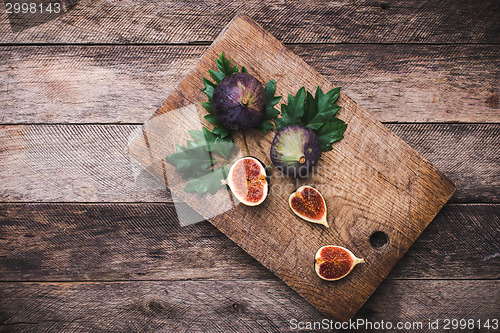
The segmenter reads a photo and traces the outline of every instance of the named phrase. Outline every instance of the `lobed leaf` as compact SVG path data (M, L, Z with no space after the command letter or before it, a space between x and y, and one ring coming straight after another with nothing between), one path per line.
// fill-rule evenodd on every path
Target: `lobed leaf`
M208 96L209 102L210 102L212 98L214 90L216 86L212 82L205 78L202 78L202 81L204 85L204 88L201 90Z
M227 159L231 154L234 147L234 143L230 137L224 138L218 137L215 142L211 145L211 151L216 154L220 155Z
M302 119L302 124L307 127L313 130L317 130L327 121L333 118L340 108L340 107L334 104L339 95L340 88L335 88L324 94L321 88L318 86L314 97L308 91L306 100L304 116Z
M339 141L343 138L343 134L347 127L346 123L340 119L336 118L332 118L332 119L326 122L315 132L320 142L322 151L327 151L332 149L332 143Z
M305 87L301 87L295 96L288 94L288 104L281 104L281 118L277 118L275 121L277 129L280 130L285 127L291 125L296 124L300 124L302 118L304 114L304 104L306 96L306 92Z
M266 120L262 122L255 128L257 129L264 133L267 133L268 131L273 129L274 127L273 123L267 120Z
M216 83L218 83L226 76L225 73L217 71L211 70L209 70L209 73L212 78L213 78Z
M186 187L186 191L191 192L195 192L200 195L207 191L214 193L221 185L220 178L218 182L214 182L215 177L220 176L220 171L218 175L213 175L214 171L219 168L212 169L216 163L226 166L227 162L225 160L219 161L220 157L227 159L233 150L234 144L231 137L224 139L205 128L201 130L189 130L188 132L192 139L187 141L187 146L176 145L177 152L166 156L166 161L176 167L176 172L179 172L183 178L191 180Z
M219 122L215 115L213 114L207 114L209 115L205 115L204 118L209 122L215 124L219 124Z
M211 114L213 113L213 111L212 107L211 102L202 102L202 106Z
M231 133L231 131L230 130L226 128L221 125L218 125L220 126L215 127L212 132L213 133L221 137L221 138L225 138L229 136Z
M265 89L266 103L266 107L264 119L266 120L274 118L280 113L279 110L275 109L274 106L281 100L281 96L275 96L276 84L275 80L273 79L272 79L266 84Z
M223 187L222 181L227 177L228 171L228 166L220 167L214 169L209 173L200 177L190 179L189 183L185 186L184 190L190 193L195 192L200 196L207 192L211 194L215 194L222 185Z

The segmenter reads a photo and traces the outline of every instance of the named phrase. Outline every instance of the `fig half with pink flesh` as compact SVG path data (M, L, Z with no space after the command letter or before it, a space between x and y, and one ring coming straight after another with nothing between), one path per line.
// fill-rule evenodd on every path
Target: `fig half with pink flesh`
M226 183L230 188L235 198L240 202L248 206L256 206L262 203L268 195L269 183L265 167L261 161L254 157L247 156L236 161L232 166L229 171Z
M320 192L316 189L310 186L304 185L299 188L289 196L289 206L296 215L309 222L321 224L328 227L328 224L326 219L327 213L326 203Z
M343 247L339 246L328 245L320 248L315 255L315 270L317 275L322 279L329 281L339 280L348 275L357 264L364 262L364 260L355 256L351 251Z

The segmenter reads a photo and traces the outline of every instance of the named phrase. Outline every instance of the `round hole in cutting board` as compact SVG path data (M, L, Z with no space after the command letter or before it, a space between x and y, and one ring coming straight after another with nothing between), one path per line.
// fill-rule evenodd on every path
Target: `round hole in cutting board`
M377 231L373 233L370 238L370 243L372 246L373 247L378 249L382 248L387 245L387 244L389 241L388 235L385 233L381 231Z

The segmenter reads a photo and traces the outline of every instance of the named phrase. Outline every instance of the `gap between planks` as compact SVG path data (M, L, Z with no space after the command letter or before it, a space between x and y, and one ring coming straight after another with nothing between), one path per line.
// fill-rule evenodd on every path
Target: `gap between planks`
M59 42L51 43L4 43L0 42L0 47L44 47L59 46L64 47L68 46L73 47L125 47L158 46L176 46L180 47L185 46L210 46L214 41L198 41L200 42L178 43L150 43L146 42L136 43L66 43ZM461 46L488 46L495 47L500 45L500 43L485 42L483 43L457 42L443 43L444 42L428 43L422 43L402 42L398 43L386 42L330 42L323 43L296 42L285 42L284 45L288 47L299 46L310 46L312 47L320 45L328 46L347 45L356 45L361 46L366 45L397 46L395 45L410 46Z
M222 281L218 278L180 278L176 279L134 279L112 280L38 280L28 280L24 281L14 280L0 280L0 285L5 283L28 284L34 283L39 284L81 284L104 283L111 283L109 284L127 282L160 282L191 281L195 282L212 281ZM500 281L500 278L387 278L383 281L437 281L435 282L444 281ZM264 281L268 278L251 279L233 278L235 279L225 279L224 282L241 282ZM281 281L277 277L276 280Z

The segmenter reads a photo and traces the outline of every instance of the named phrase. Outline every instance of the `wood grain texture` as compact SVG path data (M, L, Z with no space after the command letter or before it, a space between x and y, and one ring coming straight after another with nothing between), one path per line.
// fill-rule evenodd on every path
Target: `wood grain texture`
M130 136L138 130L140 126L130 125L10 125L0 127L0 201L9 202L171 202L170 194L165 190L163 184L156 184L161 188L143 187L146 178L140 178L137 184L134 177L134 170L125 152ZM388 127L406 142L451 177L457 185L457 190L450 202L500 202L500 169L498 159L498 152L500 148L500 124L389 124Z
M496 43L500 41L497 31L499 18L497 4L493 1L453 1L425 2L410 0L394 2L382 1L306 1L232 1L224 3L217 1L197 1L193 0L152 2L146 0L117 2L111 0L95 1L66 1L62 3L79 3L65 14L43 24L32 26L26 24L25 19L9 18L2 9L0 19L0 42L7 43L185 43L212 41L223 27L238 13L245 13L260 23L280 40L289 43Z
M142 123L175 88L184 75L193 67L208 46L120 45L116 46L21 46L0 48L0 107L3 111L0 117L0 124L34 123ZM498 48L492 45L365 45L344 44L332 45L310 44L287 46L336 85L379 120L386 122L500 122L498 103L487 102L499 94Z
M280 39L293 44L287 46L380 120L391 122L498 122L498 35L499 10L494 1L473 2L364 1L308 2L306 7L284 1L255 2L175 1L167 2L62 0L67 14L41 25L9 20L0 4L0 42L18 46L0 46L0 124L58 123L142 123L151 109L155 110L206 49L207 45L168 45L164 43L209 43L236 12L247 12ZM0 283L0 332L65 331L219 331L223 332L288 331L290 317L305 320L323 320L323 316L207 222L192 228L177 228L170 223L173 212L168 191L136 188L123 155L124 134L132 133L134 129L102 126L46 128L16 130L14 126L0 128L0 201L158 201L162 204L0 204L0 280L85 280L93 283ZM498 279L498 205L446 205L355 317L373 320L427 320L447 317L486 319L498 317L498 281L462 281L466 279ZM498 162L499 130L495 125L388 125L391 129L454 179L459 187L452 202L498 202L500 170ZM124 45L104 46L57 46L49 43L110 43ZM103 159L105 165L94 175L92 165ZM165 280L113 283L112 280L142 280ZM197 257L182 260L193 250ZM349 43L403 43L394 45ZM164 299L162 286L171 293ZM28 46L23 43L50 44Z
M141 187L136 185L133 166L126 155L126 148L131 136L137 132L138 126L60 126L56 125L44 126L20 125L22 126L0 126L1 157L0 176L2 183L0 193L4 201L82 201L86 202L99 201L172 201L164 186L157 189Z
M500 295L500 281L496 280L482 281L455 281L451 280L445 281L418 280L394 281L386 280L372 296L358 314L356 318L367 318L371 321L380 321L393 316L409 322L416 322L421 321L427 324L429 319L439 319L441 328L445 318L450 317L459 319L466 318L497 318L500 314L497 306ZM422 330L414 329L406 329L405 332L433 332L424 326Z
M314 68L336 85L342 87L344 92L379 120L383 122L497 122L500 116L499 104L492 101L499 93L500 72L499 67L500 52L498 47L491 45L410 45L333 45L323 46L295 45L290 49L299 55Z
M4 111L0 117L0 123L103 123L108 122L143 123L152 111L157 109L163 100L206 48L205 46L184 47L176 46L93 46L27 46L23 47L0 47L0 106Z
M207 222L185 227L180 227L173 204L0 204L0 281L80 281L161 280L165 281L210 279L214 281L236 281L242 279L270 279L272 274L214 227ZM421 235L387 278L392 280L407 279L500 279L499 247L498 240L500 236L500 205L482 204L452 204L445 206L426 230Z
M419 153L428 158L439 168L445 168L448 175L462 175L456 178L462 191L473 194L467 198L467 202L481 202L496 201L495 197L500 194L498 185L487 189L487 184L496 183L500 172L500 127L488 125L478 125L466 124L462 125L436 124L425 124L421 126L414 124L405 124L397 125L391 123L388 127L397 135L414 147L418 147ZM482 142L489 142L488 146L482 146ZM439 147L450 147L451 149L442 149ZM474 149L467 149L473 146L479 147Z
M179 140L206 112L200 104L207 99L200 89L201 76L214 66L214 60L222 51L237 64L243 65L262 82L276 78L276 94L284 96L295 92L302 86L312 92L318 85L327 92L333 85L247 16L239 15L225 28L175 90L145 124L142 132L131 141L128 151L132 159L148 170L161 182L167 174L169 188L185 202L327 316L337 320L347 320L352 317L456 190L453 181L431 164L345 95L341 93L338 102L342 108L338 116L349 124L342 140L334 145L332 151L323 154L312 175L301 182L272 173L270 194L262 205L249 209L243 205L231 205L226 189L222 188L214 195L199 197L185 192L183 182L173 166L162 162L174 143L183 144ZM318 279L310 263L316 250L327 243L348 247L359 257L365 258L365 263L351 273L349 277L334 284ZM297 218L289 209L286 198L296 186L312 183L321 190L330 213L328 223L334 227L329 228L302 222L294 223ZM273 134L265 135L257 131L246 131L249 151L266 165L270 164L269 151ZM387 246L377 250L370 246L370 236L378 230L387 234L390 240ZM206 209L221 206L226 207L216 213ZM236 142L242 144L242 139L234 133ZM189 109L194 113L193 119L188 115ZM165 140L165 133L169 133L170 140Z
M322 321L324 317L277 278L261 280L241 280L237 283L214 281L176 281L168 282L154 281L99 283L0 283L0 330L7 332L76 331L167 332L292 332L290 321ZM397 321L420 322L427 326L428 320L444 319L443 314L457 318L487 319L498 318L499 281L442 281L408 280L404 281L385 281L362 308L354 320L367 318L371 321L391 321L395 327ZM427 332L425 325L423 330L401 330L401 332Z

